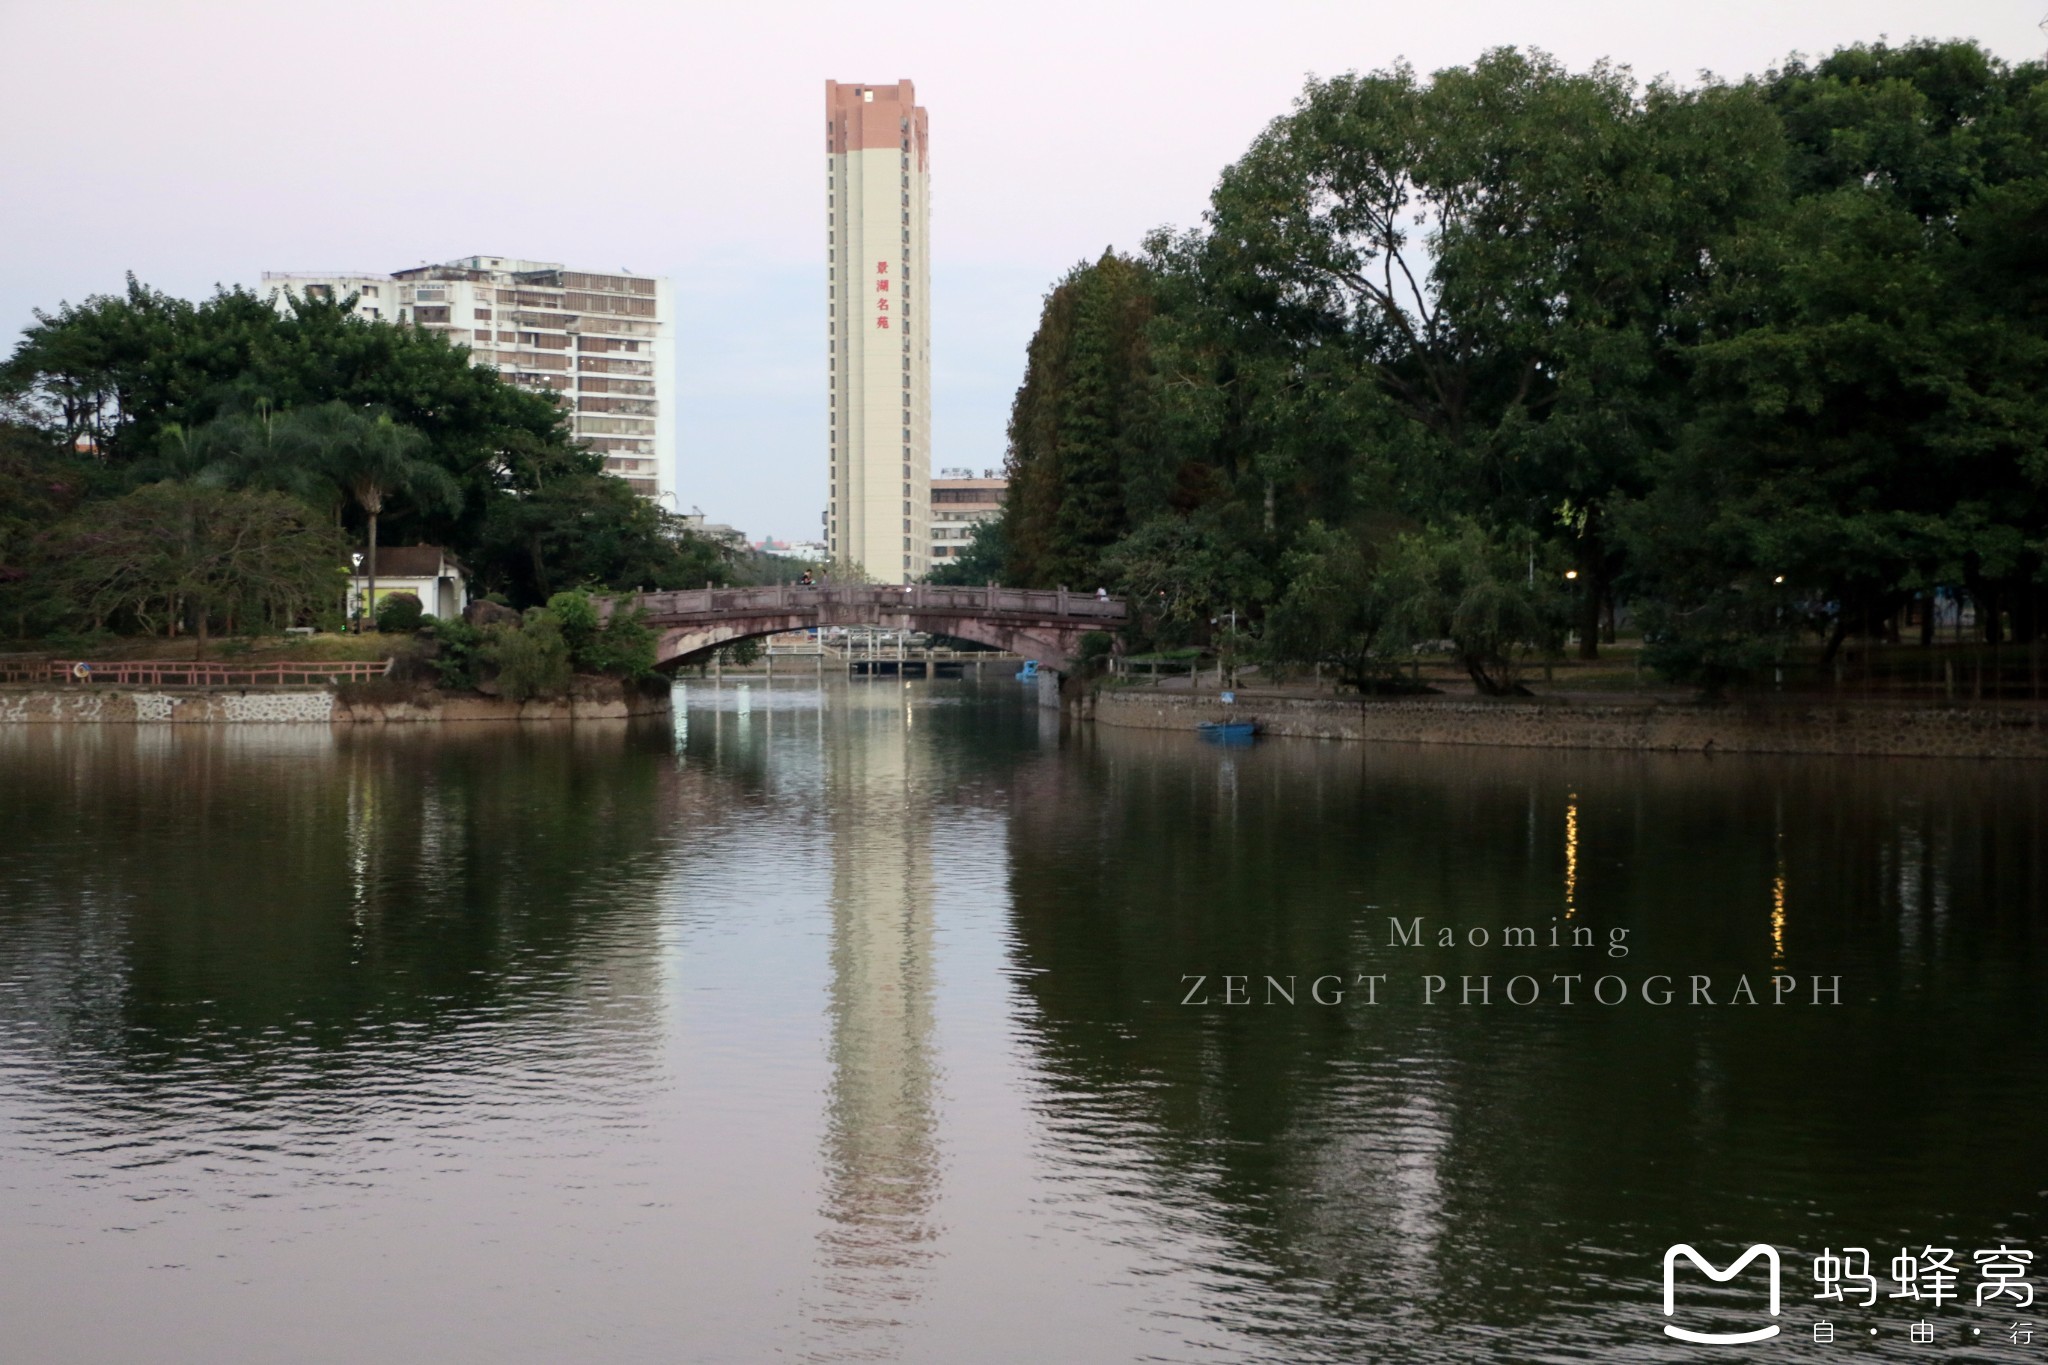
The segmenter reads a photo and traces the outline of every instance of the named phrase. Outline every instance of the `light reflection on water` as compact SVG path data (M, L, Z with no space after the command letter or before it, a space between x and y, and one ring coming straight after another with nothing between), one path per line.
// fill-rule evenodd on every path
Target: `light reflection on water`
M792 681L685 685L674 724L334 734L291 726L0 731L0 1318L24 1361L1078 1360L1089 1361L1683 1359L1657 1336L1658 1258L1668 1241L1805 1247L1936 1238L2041 1240L2037 1118L2048 1090L2043 1038L2043 781L2029 769L1978 765L1709 759L1280 743L1223 751L1181 734L1060 729L1014 686ZM1840 1010L1420 1008L1413 978L1530 971L1843 974ZM1183 1007L1186 977L1384 973L1386 1005ZM1629 953L1499 949L1505 927L1627 929ZM1389 948L1388 918L1490 931L1488 948Z

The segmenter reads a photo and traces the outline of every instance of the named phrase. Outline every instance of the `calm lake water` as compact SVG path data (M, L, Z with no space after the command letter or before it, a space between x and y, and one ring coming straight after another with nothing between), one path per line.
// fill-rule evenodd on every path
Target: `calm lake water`
M2048 1358L2047 1312L1972 1303L1977 1248L2048 1250L2048 778L2022 765L1502 751L1278 741L1221 749L1186 734L1061 728L1012 684L791 683L682 690L674 723L337 734L299 727L9 728L0 750L0 1358L40 1365L820 1361L1198 1362ZM1722 1263L1755 1241L1784 1253L1783 1336L1747 1352L1686 1347L1663 1337L1661 1255L1682 1240ZM1890 1258L1928 1245L1958 1249L1960 1303L1893 1302ZM1879 1303L1814 1301L1813 1259L1848 1245L1873 1250ZM1684 1284L1692 1326L1754 1326L1758 1284ZM1839 977L1839 1004L1811 1004L1810 985ZM2007 1344L2008 1323L2031 1320L2034 1346Z

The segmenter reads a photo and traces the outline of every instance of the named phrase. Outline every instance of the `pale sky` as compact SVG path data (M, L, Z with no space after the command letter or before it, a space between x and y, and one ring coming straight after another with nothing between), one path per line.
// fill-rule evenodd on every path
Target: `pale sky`
M1468 62L1489 46L1540 46L1577 68L1608 56L1645 77L1737 76L1861 39L1968 36L2011 61L2042 55L2044 0L1725 0L1716 4L1462 0L1442 4L1069 0L1003 5L897 3L374 0L0 2L0 327L9 349L34 308L120 289L124 270L171 293L198 298L218 282L256 284L263 269L392 269L479 252L668 275L676 282L681 501L758 537L815 538L826 468L823 81L914 81L931 118L935 466L999 467L1007 413L1044 291L1069 265L1165 224L1194 225L1217 175L1314 75L1380 68L1404 57L1423 71Z

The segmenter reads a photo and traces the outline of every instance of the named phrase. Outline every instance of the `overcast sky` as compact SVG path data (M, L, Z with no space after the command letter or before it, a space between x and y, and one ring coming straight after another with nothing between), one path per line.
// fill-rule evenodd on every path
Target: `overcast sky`
M198 297L217 283L255 283L264 269L389 269L480 252L669 275L676 283L681 500L759 536L813 537L825 484L823 81L914 81L931 118L935 466L1000 466L1007 409L1044 290L1065 267L1160 225L1196 223L1216 175L1314 74L1373 69L1404 58L1425 70L1466 62L1491 45L1537 45L1577 67L1608 56L1645 77L1734 76L1878 35L1971 37L2010 60L2041 55L2044 0L1726 0L1716 3L1460 0L1442 4L1077 0L1012 4L678 3L403 0L216 2L212 0L0 0L0 324L10 345L35 308L120 288L124 270L170 293Z

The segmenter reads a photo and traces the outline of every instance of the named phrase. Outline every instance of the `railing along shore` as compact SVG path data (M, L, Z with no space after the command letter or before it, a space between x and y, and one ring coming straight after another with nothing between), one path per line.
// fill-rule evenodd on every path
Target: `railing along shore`
M98 684L157 686L303 686L367 680L387 675L394 660L376 661L285 661L258 663L175 661L110 661L42 660L24 663L0 662L0 683L53 683L83 686Z

